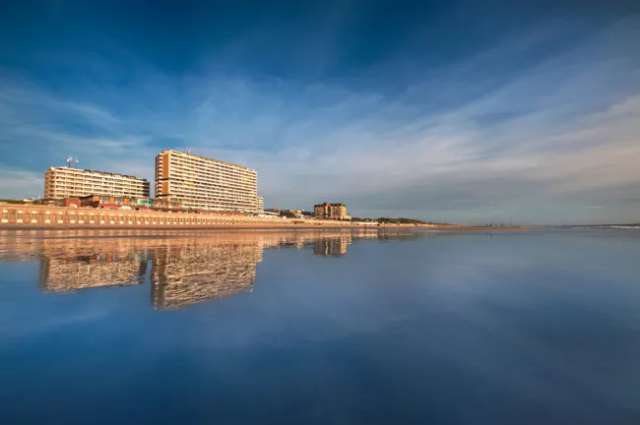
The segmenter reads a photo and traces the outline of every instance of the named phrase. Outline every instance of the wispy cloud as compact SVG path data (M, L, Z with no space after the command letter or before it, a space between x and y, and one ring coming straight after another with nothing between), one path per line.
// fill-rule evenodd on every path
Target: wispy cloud
M0 170L0 197L5 198L9 198L20 199L30 197L40 197L44 189L44 185L41 173L16 169L11 169L4 166Z
M570 48L557 49L524 68L500 76L484 72L534 51L548 48L555 41L552 30L505 42L445 70L430 70L428 76L398 92L346 85L338 81L303 81L223 75L213 70L195 72L177 80L168 80L162 73L145 66L145 80L133 85L114 102L110 85L92 87L92 99L59 96L22 81L0 75L1 162L34 176L51 163L60 162L69 152L81 156L82 166L111 169L152 178L154 152L166 147L191 148L196 152L247 164L258 170L267 205L308 208L315 201L337 199L348 202L355 214L406 214L438 220L465 221L573 222L633 220L640 205L631 201L638 198L640 149L640 58L626 49L630 40L640 38L636 19L620 22ZM626 199L624 208L605 206L616 201L616 196ZM7 184L0 190L9 197ZM370 72L388 68L387 63Z

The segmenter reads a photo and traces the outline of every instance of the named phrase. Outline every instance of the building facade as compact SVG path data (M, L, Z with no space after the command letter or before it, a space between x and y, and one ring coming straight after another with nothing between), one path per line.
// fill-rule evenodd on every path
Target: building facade
M81 197L91 195L125 197L140 199L149 197L150 183L145 179L127 175L107 172L67 167L50 167L45 173L44 199L61 199L73 197Z
M173 207L258 214L262 213L263 203L257 192L257 174L255 170L239 165L174 150L165 150L156 156L155 171L155 196L157 201L169 207Z
M348 214L347 208L345 204L341 203L326 203L314 205L314 216L319 219L342 220L348 220L351 218Z
M86 207L101 208L127 209L142 208L148 208L152 206L152 201L148 198L139 198L121 197L98 195L90 195L79 198L80 206Z

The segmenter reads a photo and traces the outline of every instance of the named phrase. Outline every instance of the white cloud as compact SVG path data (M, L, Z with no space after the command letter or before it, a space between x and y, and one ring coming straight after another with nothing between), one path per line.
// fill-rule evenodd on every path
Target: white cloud
M0 197L21 199L27 197L41 197L44 191L43 174L23 170L9 169L3 166L0 170Z
M160 76L152 76L123 99L128 103L127 113L103 104L58 98L30 85L8 80L0 84L1 140L23 140L31 147L42 147L45 162L54 162L50 155L79 155L83 166L124 172L153 178L153 155L162 148L192 147L195 152L242 163L257 169L267 206L308 207L315 201L337 199L350 202L354 213L378 211L404 213L440 220L467 221L486 216L522 217L526 221L570 221L596 200L640 183L640 151L637 136L640 132L640 58L611 47L613 40L629 40L639 32L625 23L597 35L576 48L557 55L480 92L464 97L474 84L482 84L483 68L516 52L525 52L538 44L553 41L553 33L512 41L461 63L447 75L432 73L426 82L410 86L405 92L384 95L379 92L349 89L337 83L315 82L308 84L272 79L225 78L215 75L194 75L172 84ZM631 217L640 205L632 204L613 218ZM455 97L455 101L439 108L436 101ZM552 202L559 207L550 215L543 210ZM17 192L5 184L0 189L3 195ZM35 169L26 159L21 165L25 169ZM612 209L600 208L603 218ZM82 125L63 125L69 120Z

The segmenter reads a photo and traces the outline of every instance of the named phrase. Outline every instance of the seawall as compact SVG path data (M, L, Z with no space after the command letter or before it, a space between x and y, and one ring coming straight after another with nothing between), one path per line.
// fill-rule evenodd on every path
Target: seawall
M497 227L455 225L449 224L385 224L374 222L360 222L308 219L288 219L277 217L263 217L207 212L171 212L151 210L136 210L60 207L41 205L19 204L0 204L0 230L13 229L279 229L425 229L449 232L494 232L527 231L526 227L517 226Z
M378 227L377 223L357 223L328 220L302 219L287 219L276 217L263 217L214 213L180 212L170 212L150 210L118 210L94 208L80 208L22 204L0 204L0 229L63 229L90 228L135 229L149 228L153 229L206 228L210 229L221 228L358 228Z

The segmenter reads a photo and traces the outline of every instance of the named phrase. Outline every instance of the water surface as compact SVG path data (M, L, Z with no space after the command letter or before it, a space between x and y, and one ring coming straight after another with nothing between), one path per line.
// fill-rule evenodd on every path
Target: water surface
M189 423L246 424L640 424L640 231L631 229L582 229L507 233L452 234L389 232L220 232L42 231L0 232L0 424L142 424Z

